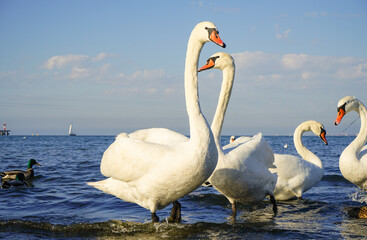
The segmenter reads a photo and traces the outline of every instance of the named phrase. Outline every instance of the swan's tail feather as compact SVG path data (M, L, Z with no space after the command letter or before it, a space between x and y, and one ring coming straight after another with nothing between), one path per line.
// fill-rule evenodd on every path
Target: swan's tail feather
M87 182L86 184L96 188L104 192L108 192L109 194L108 188L107 190L106 185L107 179L106 179L104 180L103 180L95 182Z

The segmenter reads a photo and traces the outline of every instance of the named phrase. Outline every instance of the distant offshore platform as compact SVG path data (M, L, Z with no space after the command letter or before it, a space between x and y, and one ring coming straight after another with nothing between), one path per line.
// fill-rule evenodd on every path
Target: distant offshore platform
M4 122L3 126L3 130L0 130L0 135L4 136L8 136L10 132L10 130L7 130L6 127L6 123Z

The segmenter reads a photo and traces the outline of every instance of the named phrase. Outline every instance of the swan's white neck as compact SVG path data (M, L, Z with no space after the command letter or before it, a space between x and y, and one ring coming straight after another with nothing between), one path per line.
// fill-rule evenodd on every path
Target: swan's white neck
M299 155L305 160L312 163L317 166L321 168L323 168L323 165L320 159L313 153L303 145L302 138L303 133L307 131L310 131L310 128L306 121L305 123L300 124L295 130L293 138L295 147Z
M235 71L233 66L232 66L224 68L223 71L223 79L220 93L216 110L211 126L212 131L215 139L216 139L217 145L221 146L220 145L221 132L224 120L225 114L227 109L231 94L234 79L234 75Z
M359 159L359 154L361 150L362 147L366 144L367 138L367 112L366 107L362 104L364 103L359 102L359 106L358 107L355 111L359 114L361 121L361 125L360 130L357 136L353 141L347 148L348 148L348 151L352 151L356 156L356 159Z
M185 90L186 106L189 119L190 129L190 139L196 139L199 132L204 130L206 124L207 129L209 129L209 125L206 120L202 114L199 102L198 87L198 76L197 78L198 61L201 50L205 42L196 41L193 35L194 31L190 36L187 49L185 67Z

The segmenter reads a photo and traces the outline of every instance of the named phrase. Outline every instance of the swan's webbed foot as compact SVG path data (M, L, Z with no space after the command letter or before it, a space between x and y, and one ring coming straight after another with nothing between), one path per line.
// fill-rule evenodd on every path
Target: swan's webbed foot
M231 203L232 211L232 217L235 218L236 218L237 213L237 209L236 202L232 202L234 203Z
M270 201L273 205L273 212L276 217L278 211L276 199L275 199L274 195L271 194L270 197Z
M168 219L168 222L171 223L177 223L181 222L181 204L177 201L175 201L174 203L173 201L173 205L170 216Z
M176 202L173 202L173 208L172 206L170 217L168 218L168 222L171 223L176 223L181 222L181 205L178 201L174 201Z
M155 212L152 212L151 214L151 218L153 223L158 222L159 222L159 218Z

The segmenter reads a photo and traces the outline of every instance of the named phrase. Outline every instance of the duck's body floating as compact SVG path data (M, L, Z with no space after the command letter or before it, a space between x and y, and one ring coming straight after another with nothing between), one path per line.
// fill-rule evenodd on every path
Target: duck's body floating
M42 166L34 159L30 159L28 162L28 167L26 171L18 170L5 171L0 173L0 176L3 178L1 179L6 181L11 180L15 180L18 173L24 174L25 180L28 180L34 177L34 171L32 167L35 165Z
M15 187L22 186L29 186L27 182L26 181L25 177L23 173L18 173L15 175L15 179L12 179L7 181L3 181L1 187L1 188L6 189L7 189L13 186Z

